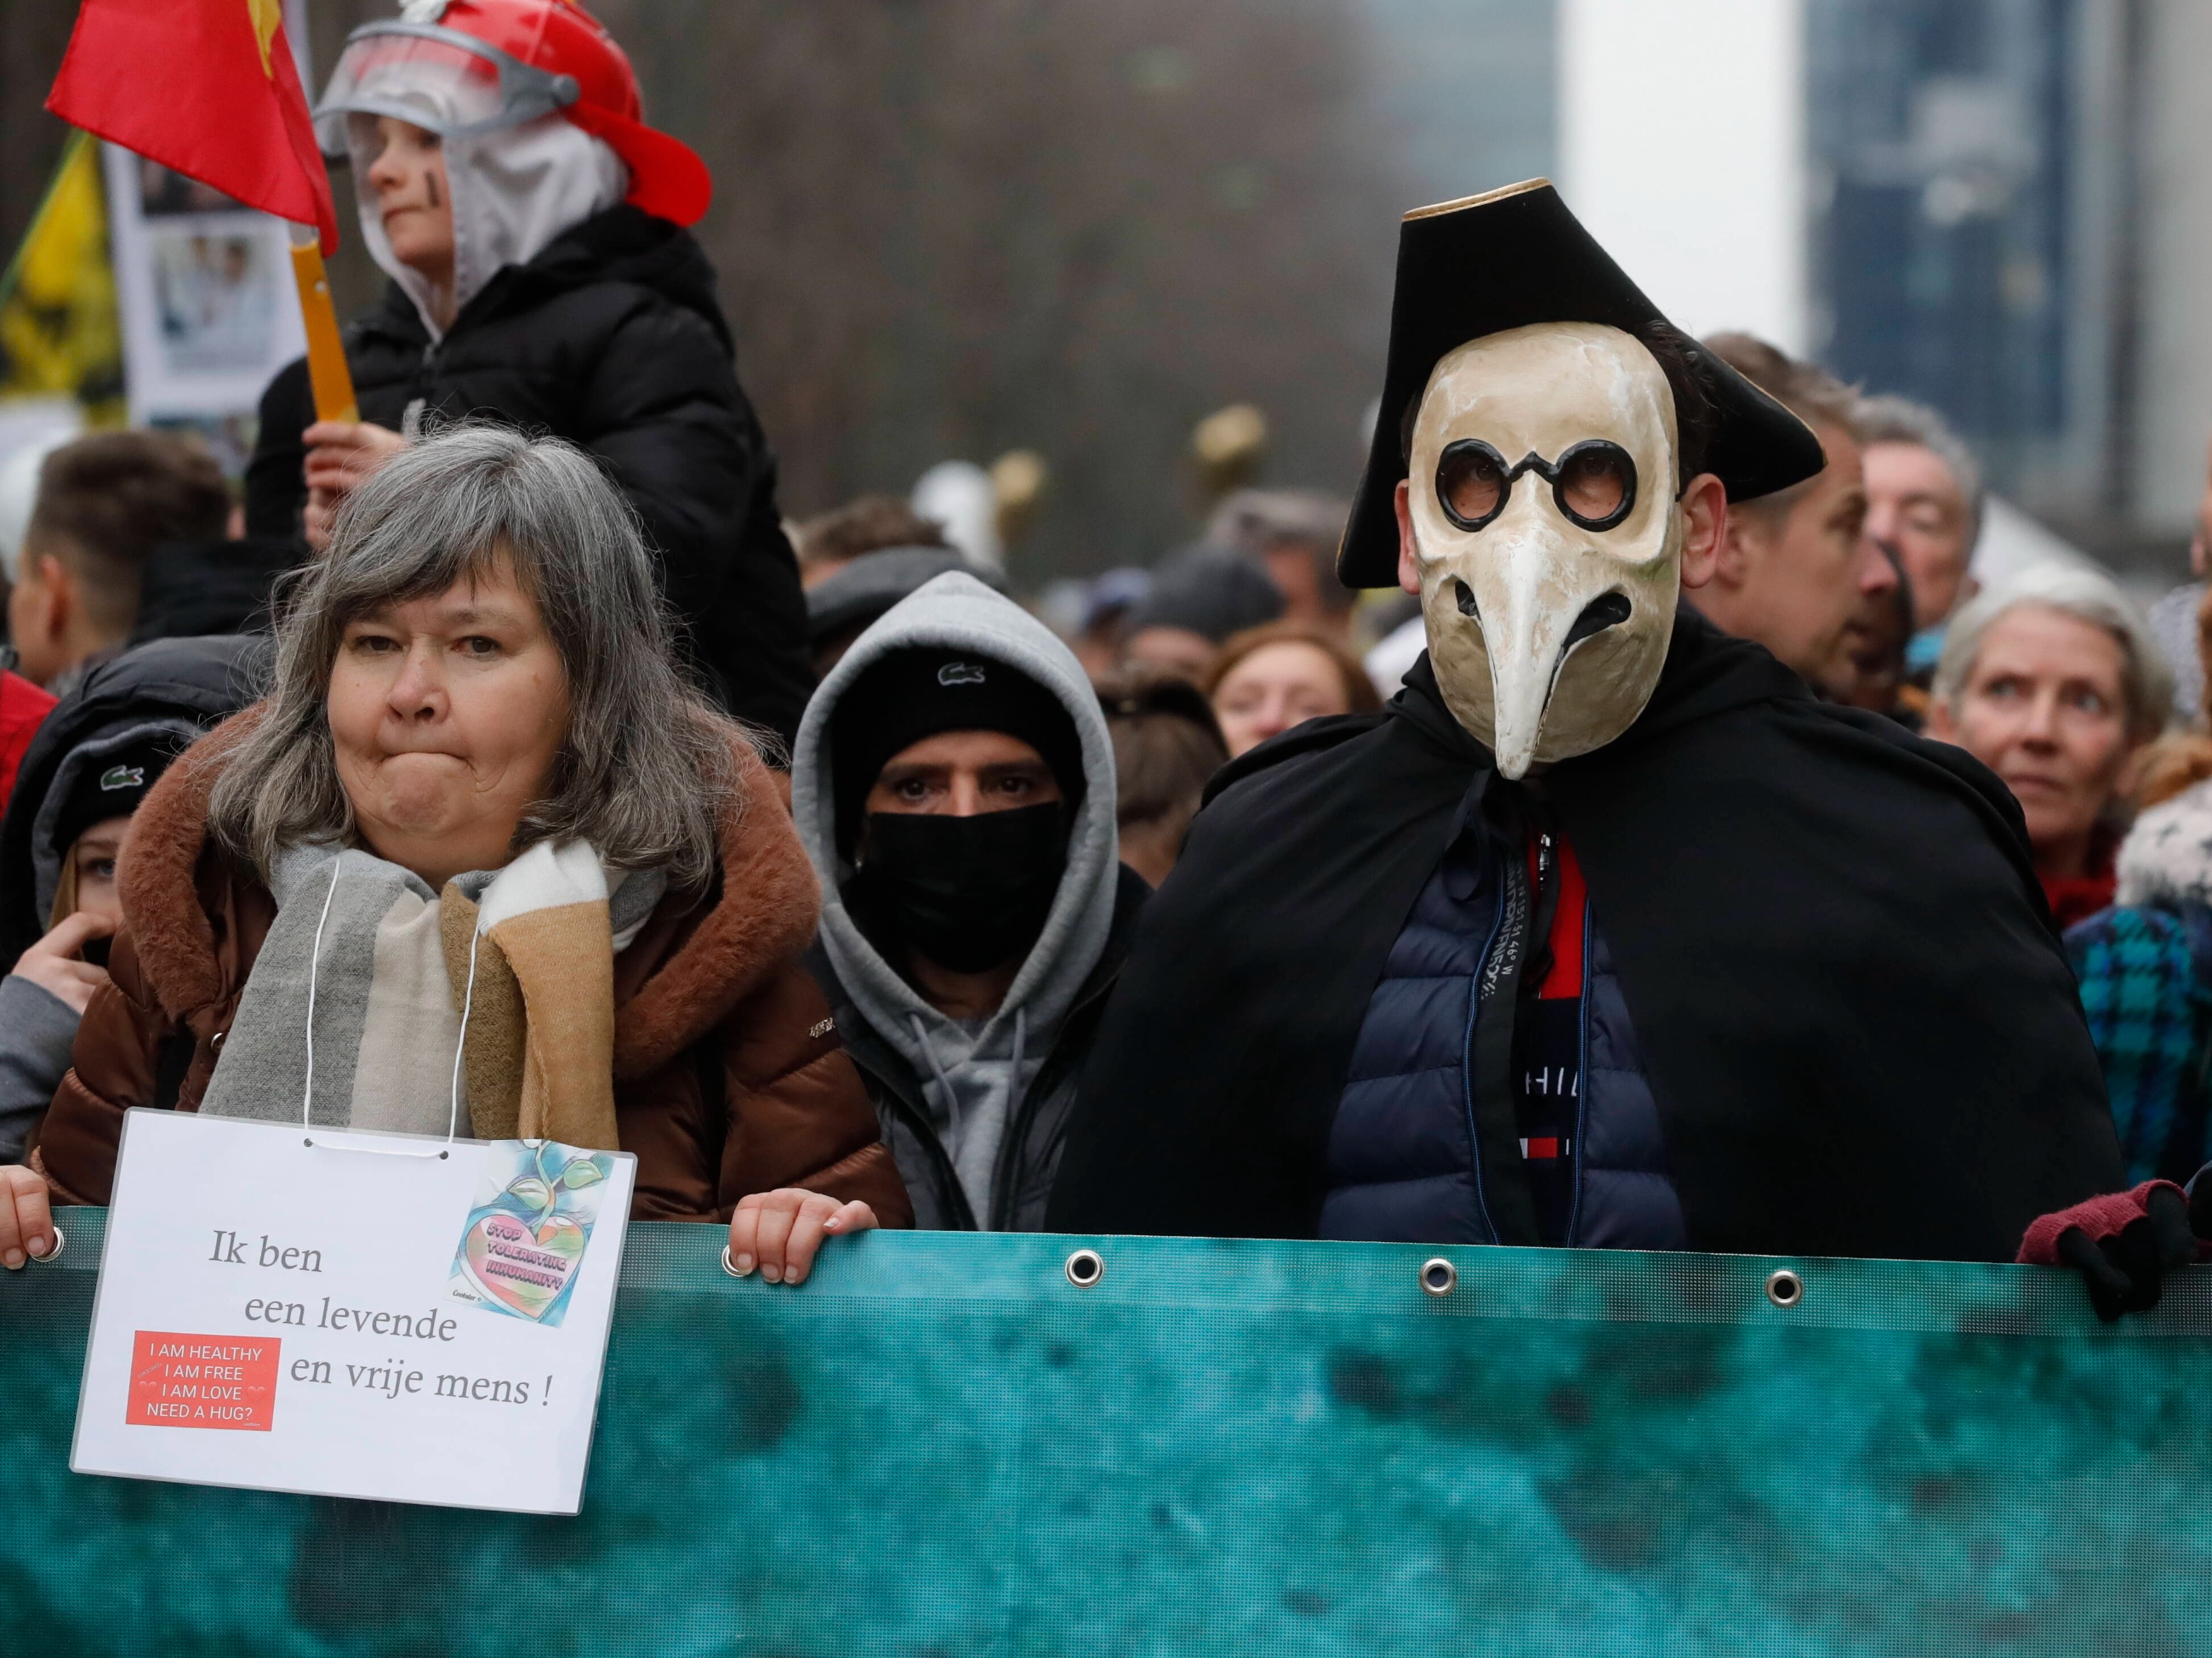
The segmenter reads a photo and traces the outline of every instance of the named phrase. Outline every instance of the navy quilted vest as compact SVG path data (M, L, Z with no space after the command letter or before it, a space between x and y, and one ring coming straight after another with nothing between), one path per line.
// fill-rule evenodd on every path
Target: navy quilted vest
M1455 1242L1492 1242L1474 1136L1468 1064L1478 975L1498 933L1509 867L1490 836L1471 830L1458 836L1421 891L1387 957L1358 1036L1328 1146L1320 1236L1350 1240ZM1593 906L1586 919L1577 1189L1566 1240L1571 1246L1648 1249L1687 1248L1686 1225L1666 1166L1658 1114L1632 1023Z

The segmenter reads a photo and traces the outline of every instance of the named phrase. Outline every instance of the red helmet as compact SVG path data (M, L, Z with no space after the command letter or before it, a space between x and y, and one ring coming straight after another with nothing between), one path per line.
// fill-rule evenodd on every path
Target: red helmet
M687 227L703 216L711 199L712 177L701 157L681 141L643 125L639 87L629 59L602 25L572 0L407 0L398 20L365 25L353 31L314 115L321 143L329 155L345 154L345 116L356 113L394 116L449 137L485 131L556 112L607 143L625 162L631 176L628 203Z

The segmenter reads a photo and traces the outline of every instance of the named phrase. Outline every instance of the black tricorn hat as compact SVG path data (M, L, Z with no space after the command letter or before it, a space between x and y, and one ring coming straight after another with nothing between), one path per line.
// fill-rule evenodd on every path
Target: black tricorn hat
M1348 587L1395 586L1399 550L1393 495L1406 471L1401 451L1401 422L1407 404L1421 395L1438 360L1471 339L1543 322L1586 322L1613 326L1639 337L1666 319L1571 214L1549 180L1538 179L1407 213L1401 223L1385 381L1369 457L1339 553L1338 575ZM1820 471L1826 462L1818 440L1805 423L1720 360L1692 344L1712 404L1705 468L1720 477L1732 501L1789 487Z

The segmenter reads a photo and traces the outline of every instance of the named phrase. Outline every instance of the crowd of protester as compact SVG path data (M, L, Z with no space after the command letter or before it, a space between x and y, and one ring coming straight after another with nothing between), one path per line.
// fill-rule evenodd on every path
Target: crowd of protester
M827 1235L877 1225L1042 1229L1080 1089L1151 892L1167 883L1205 805L1254 751L1316 720L1376 716L1411 669L1421 619L1401 596L1363 598L1337 578L1349 501L1310 490L1238 489L1156 568L1102 576L1069 637L1057 635L902 498L876 495L787 525L769 444L738 382L710 267L687 229L625 197L625 158L549 116L498 144L443 150L435 131L371 105L339 112L369 245L392 286L347 337L363 419L318 422L301 365L270 386L241 494L191 440L142 430L81 436L0 476L11 665L0 687L0 1256L10 1268L51 1247L50 1205L106 1200L123 1110L143 1104L274 1117L299 1110L303 1023L350 1000L361 1053L351 1096L314 1099L319 1121L442 1133L458 1049L471 1127L635 1150L639 1217L729 1224L736 1270L797 1282ZM1860 391L1747 335L1721 335L1705 348L1811 428L1826 464L1798 483L1729 507L1706 580L1683 604L1799 677L1818 698L1965 751L2003 785L2021 850L2075 969L2129 1180L2187 1181L2212 1153L2212 738L2204 735L2205 517L2187 584L2144 616L2108 576L2046 567L1980 592L1971 572L1984 492L1972 452L1929 409ZM611 976L512 935L471 972L473 1029L447 994L456 937L552 892L600 903ZM318 904L342 941L315 981Z

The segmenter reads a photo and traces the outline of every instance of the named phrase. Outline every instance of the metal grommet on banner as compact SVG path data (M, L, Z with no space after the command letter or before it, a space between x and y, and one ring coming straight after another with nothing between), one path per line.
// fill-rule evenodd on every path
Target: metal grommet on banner
M1083 1248L1072 1253L1065 1260L1064 1272L1068 1282L1079 1290L1094 1286L1102 1279L1105 1271L1105 1264L1102 1257L1095 1249Z
M1765 1281L1765 1294L1770 1302L1778 1308L1788 1309L1800 1303L1804 1291L1803 1281L1798 1273L1790 1269L1781 1269L1771 1273Z
M29 1255L29 1259L35 1263L45 1264L58 1260L64 1251L66 1241L65 1235L60 1228L57 1226L52 1228L53 1238L53 1245L51 1250L43 1256Z
M721 1268L727 1274L732 1277L742 1277L734 1265L730 1246L726 1242L720 1257Z
M1456 1286L1457 1273L1455 1265L1448 1259L1437 1256L1425 1262L1419 1272L1419 1282L1424 1291L1432 1297L1440 1297L1450 1295Z

